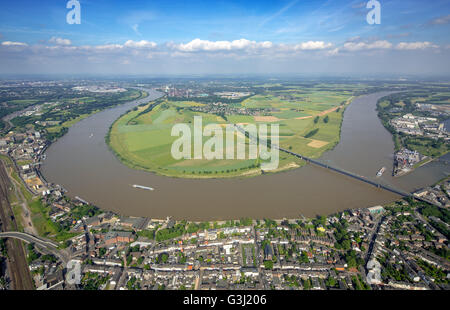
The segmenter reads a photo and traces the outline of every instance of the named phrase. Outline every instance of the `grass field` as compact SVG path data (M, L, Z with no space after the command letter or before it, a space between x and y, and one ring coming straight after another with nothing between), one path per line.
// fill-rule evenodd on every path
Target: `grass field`
M91 115L91 114L83 114L78 117L71 120L65 122L60 125L51 127L50 127L46 130L51 133L59 132L63 127L69 128L70 127L76 123ZM98 112L98 109L96 112L95 110L92 114Z
M241 160L217 159L211 160L187 159L175 160L171 155L171 144L179 137L172 137L171 132L173 125L179 123L189 124L192 133L194 116L203 116L203 126L212 123L216 123L220 125L243 123L258 124L279 124L279 144L285 148L310 157L319 157L323 152L332 148L339 142L340 130L344 108L336 109L351 98L351 92L347 91L332 92L332 90L318 91L311 89L292 88L278 92L268 92L250 97L239 104L232 105L242 108L261 108L272 109L270 113L259 116L241 115L234 114L226 116L226 120L219 115L191 111L191 107L203 105L193 101L180 102L166 100L149 112L145 111L148 106L140 107L131 111L120 118L113 124L108 139L109 146L124 163L133 168L146 170L173 177L200 178L247 177L261 174L260 159L245 159ZM280 153L280 161L278 171L296 168L304 164L301 160L285 153ZM305 138L311 131L316 133L312 136ZM203 137L203 143L210 138ZM319 120L315 121L317 115Z

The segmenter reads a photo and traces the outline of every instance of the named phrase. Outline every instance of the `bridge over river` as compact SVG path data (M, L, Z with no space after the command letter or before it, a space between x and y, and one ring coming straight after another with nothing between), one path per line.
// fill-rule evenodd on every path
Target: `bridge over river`
M333 166L322 162L318 160L307 157L280 147L278 145L272 144L271 147L299 158L307 162L312 164L335 172L369 184L381 189L385 190L404 197L413 197L418 200L432 204L441 207L430 201L421 197L416 196L409 192L404 191L395 188L375 181L361 175L356 174L352 172L339 168ZM252 135L243 128L235 124L236 129L245 135L250 139L254 141L258 141L257 138ZM265 141L259 141L263 143Z
M421 197L416 196L411 193L400 190L393 187L376 182L365 177L345 170L340 168L334 167L330 165L326 164L314 159L309 158L282 148L275 146L281 151L282 151L302 159L309 163L311 163L320 167L331 170L333 171L347 176L369 184L381 189L386 190L395 194L405 197L413 197L418 200L440 207L441 207L433 202Z
M322 167L350 177L377 187L391 192L403 196L410 196L411 193L400 190L371 180L365 177L345 170L340 168L334 167L328 164L319 161L290 151L282 148L278 147L279 150L302 159L309 163Z

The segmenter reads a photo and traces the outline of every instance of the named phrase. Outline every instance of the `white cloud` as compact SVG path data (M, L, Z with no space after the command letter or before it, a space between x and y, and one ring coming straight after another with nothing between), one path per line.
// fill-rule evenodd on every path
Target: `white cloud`
M153 48L157 46L158 45L154 42L152 42L144 40L139 41L127 40L124 45L125 47L134 48Z
M104 45L100 45L94 46L95 49L100 50L111 50L122 49L123 47L123 45L117 44L108 44Z
M5 41L0 44L3 46L28 46L28 44L20 42Z
M359 3L355 3L350 6L354 9L358 9L365 8L367 4L365 3L367 2L357 2Z
M70 45L72 44L71 40L67 39L60 38L56 37L52 37L49 41L49 43L50 43L58 45Z
M268 17L259 24L258 28L260 28L269 22L275 19L281 15L286 11L288 10L298 2L300 0L294 0L292 1L283 7L274 14Z
M388 49L392 48L392 43L389 42L384 40L381 40L370 43L362 42L348 42L344 43L343 48L344 50L353 51L365 50L380 49Z
M332 56L338 55L339 53L339 48L335 48L327 52L327 55Z
M222 51L239 50L251 48L270 48L274 45L269 41L260 42L252 41L246 39L242 39L231 41L214 41L195 39L190 42L185 44L171 45L180 51L186 52L205 51Z
M449 24L450 22L450 15L445 15L447 16L442 16L431 20L429 23L429 24L434 25L442 25Z
M361 37L359 36L354 36L349 38L348 38L346 42L356 42L361 40Z
M322 41L309 41L307 42L303 42L294 46L294 49L297 50L320 50L330 48L334 45L330 43L326 43Z
M45 72L78 73L115 73L130 74L156 72L179 74L200 73L289 73L311 72L328 73L343 70L358 73L372 72L377 73L387 73L444 72L448 71L447 60L450 53L450 46L444 43L437 49L434 42L401 42L406 40L391 40L382 38L354 38L341 41L323 41L319 38L291 43L273 43L269 41L253 41L245 39L224 41L210 41L198 39L175 43L161 43L157 44L142 38L131 40L114 41L85 45L80 44L60 45L49 43L50 35L45 42L39 41L33 44L0 40L0 73ZM437 51L431 58L425 51ZM411 60L415 65L411 67Z
M141 33L139 31L139 25L137 24L135 24L132 26L131 27L135 33L139 35L140 37L141 35Z
M438 48L439 46L427 41L423 42L399 42L401 43L397 44L396 49L401 50L414 50L432 48Z
M154 42L153 42L145 40L138 41L128 40L123 44L107 44L103 45L85 46L81 47L84 49L90 49L92 48L96 50L103 50L108 51L121 50L125 48L138 50L139 49L149 49L154 48L158 45Z
M160 62L175 63L226 63L231 64L235 62L240 64L255 63L259 61L276 60L283 63L303 61L307 63L313 62L319 59L324 62L328 59L336 62L340 59L356 59L371 55L380 56L378 51L384 51L381 56L401 57L402 55L412 53L408 50L434 49L443 53L448 53L450 46L442 45L441 49L437 49L438 46L430 42L408 42L394 43L376 39L360 41L358 37L353 39L357 41L346 41L338 44L316 40L294 43L273 43L269 41L253 41L244 39L225 41L213 41L196 39L186 43L176 44L171 42L160 44L146 40L125 40L120 43L113 42L97 45L70 45L43 43L30 44L8 41L0 42L0 53L4 52L5 58L12 54L18 59L25 61L46 61L50 64L53 59L72 57L73 61L77 61L81 64L88 63L94 63L108 66L117 63L130 65L130 67L140 64L144 65L154 61L156 65ZM51 40L57 42L56 37Z

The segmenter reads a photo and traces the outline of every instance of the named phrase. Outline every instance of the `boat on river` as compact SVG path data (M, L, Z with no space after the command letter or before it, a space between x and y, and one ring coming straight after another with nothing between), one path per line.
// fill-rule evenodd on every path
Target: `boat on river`
M143 189L145 190L149 190L153 191L154 189L150 187L139 185L133 184L135 185L131 185L135 188Z
M387 168L383 167L378 171L376 176L378 177L382 176L383 172L384 173L386 169Z

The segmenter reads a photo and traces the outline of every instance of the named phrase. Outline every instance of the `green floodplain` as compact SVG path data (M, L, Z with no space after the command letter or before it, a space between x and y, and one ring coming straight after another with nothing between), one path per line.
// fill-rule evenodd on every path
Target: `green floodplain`
M243 100L237 100L228 104L233 111L259 109L258 115L245 115L245 113L220 113L216 114L194 111L199 107L207 105L192 98L185 100L164 97L154 106L150 103L133 109L118 119L111 127L107 140L110 147L121 161L130 167L145 170L172 177L202 178L249 177L262 174L260 159L248 159L248 139L246 139L246 160L211 159L187 159L175 160L171 154L172 143L179 137L171 136L172 125L179 123L189 124L193 133L193 124L194 116L202 116L203 126L213 123L223 126L227 124L255 124L258 128L259 124L266 124L270 130L270 124L279 124L279 145L294 152L317 159L324 152L331 149L338 143L340 136L340 129L345 108L354 97L355 91L359 90L360 86L318 84L314 86L292 86L260 85L261 90ZM271 173L293 169L303 166L305 162L281 151L278 169L268 172ZM211 138L203 137L203 143Z

